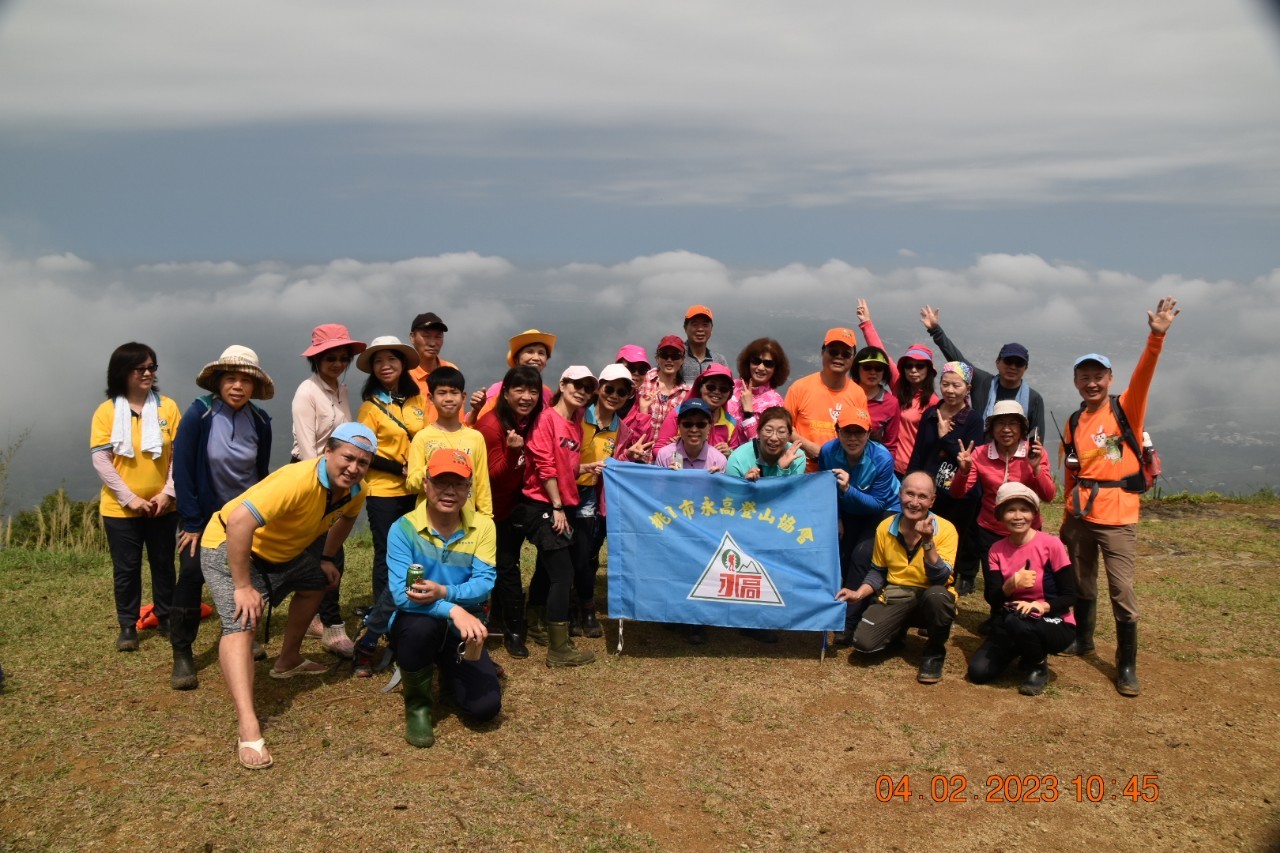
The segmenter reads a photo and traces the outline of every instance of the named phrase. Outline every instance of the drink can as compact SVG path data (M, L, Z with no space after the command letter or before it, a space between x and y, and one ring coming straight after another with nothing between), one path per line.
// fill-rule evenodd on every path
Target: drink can
M424 579L424 566L421 564L411 564L408 568L406 574L406 589L413 587L418 582Z

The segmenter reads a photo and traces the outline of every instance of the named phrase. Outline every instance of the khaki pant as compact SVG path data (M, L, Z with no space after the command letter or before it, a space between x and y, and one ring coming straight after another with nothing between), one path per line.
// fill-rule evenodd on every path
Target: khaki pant
M1107 526L1079 519L1068 512L1060 529L1060 537L1068 549L1076 575L1079 599L1091 600L1097 599L1098 554L1101 550L1105 568L1114 618L1118 622L1135 622L1139 619L1134 584L1136 569L1136 524L1117 526Z

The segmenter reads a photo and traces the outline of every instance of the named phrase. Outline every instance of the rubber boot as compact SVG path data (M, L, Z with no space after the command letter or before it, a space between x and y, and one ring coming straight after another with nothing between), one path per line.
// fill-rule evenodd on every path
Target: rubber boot
M571 605L569 616L570 637L583 637L582 612L580 605Z
M1076 625L1076 632L1075 639L1068 647L1057 653L1061 656L1078 656L1092 653L1095 649L1094 632L1096 621L1096 600L1077 599L1073 609Z
M504 627L503 645L508 654L515 658L529 658L529 652L526 644L527 630L524 620L515 615L505 620Z
M1040 695L1049 680L1049 671L1046 660L1042 659L1037 663L1031 664L1023 682L1019 688L1020 694L1030 696Z
M547 622L547 628L549 639L549 646L546 661L547 667L579 666L592 663L595 659L594 654L589 651L576 648L569 637L569 622Z
M406 741L413 746L421 748L431 747L435 740L431 717L433 701L432 693L433 667L429 667L413 672L402 671L403 692L406 724Z
M1136 671L1137 643L1137 622L1116 622L1117 643L1116 664L1117 671L1116 688L1120 694L1129 697L1137 697L1140 693L1140 686Z
M527 637L538 645L547 646L549 641L548 631L544 619L545 607L529 605L526 610Z
M192 653L192 646L197 634L200 618L199 610L181 609L174 608L169 615L170 640L173 652L173 666L171 676L171 688L175 690L191 690L198 687L198 679Z
M951 629L951 624L941 628L933 627L928 628L928 635L918 672L917 681L923 684L932 684L941 681L947 651L946 645Z
M594 600L582 604L580 608L582 630L585 637L590 638L599 638L603 637L603 629L596 615L596 606Z
M116 642L116 649L121 652L136 652L139 647L139 640L136 627L132 625L122 626Z

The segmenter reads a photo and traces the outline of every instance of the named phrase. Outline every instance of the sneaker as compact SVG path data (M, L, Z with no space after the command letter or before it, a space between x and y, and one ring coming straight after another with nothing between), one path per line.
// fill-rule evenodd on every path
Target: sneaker
M1038 663L1030 665L1025 678L1019 689L1020 694L1030 696L1037 696L1043 691L1049 679L1049 671L1046 662L1042 660Z
M363 644L355 644L353 653L354 667L354 675L358 678L372 678L377 646L367 647Z
M325 628L321 622L319 616L313 618L306 631L305 637L319 639L321 639L324 635Z
M603 635L603 629L593 609L583 611L582 624L583 635L588 638L601 638Z
M324 650L339 657L352 658L354 651L354 644L347 635L343 624L324 627L320 644Z

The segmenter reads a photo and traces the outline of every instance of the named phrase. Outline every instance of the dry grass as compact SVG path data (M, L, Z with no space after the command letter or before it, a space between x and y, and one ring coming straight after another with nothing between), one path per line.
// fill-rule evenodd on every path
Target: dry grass
M983 688L963 681L964 658L978 646L979 598L964 598L942 684L924 688L913 681L921 641L913 636L903 655L868 659L839 654L820 664L815 634L794 634L767 648L727 630L712 629L710 646L695 649L663 626L627 623L625 655L612 654L613 641L584 641L601 659L580 671L548 670L538 649L527 662L493 653L508 671L503 713L494 724L472 728L444 706L430 751L404 744L399 694L379 694L383 680L357 681L345 669L313 682L259 680L257 696L277 765L263 774L242 771L234 761L234 724L205 623L196 649L203 684L193 693L168 689L168 644L149 636L138 654L115 653L109 569L101 556L8 551L0 554L0 658L11 678L0 703L0 848L7 849L427 849L620 850L1026 848L1273 849L1280 837L1280 699L1274 686L1280 661L1280 578L1275 541L1280 502L1178 504L1153 509L1141 528L1142 698L1126 701L1110 687L1113 630L1100 624L1098 658L1054 660L1054 682L1039 699L1018 696L1015 679ZM1054 803L986 803L995 776L1057 775L1064 780ZM371 553L353 548L344 600L363 602ZM1157 776L1159 799L1132 802L1121 789L1133 774ZM912 782L911 801L878 802L875 783L881 775ZM1101 775L1106 787L1101 803L1077 802L1071 778ZM965 782L964 802L933 803L935 776L950 791Z

